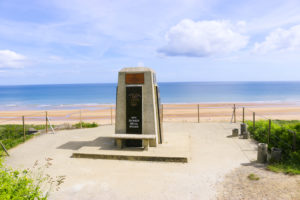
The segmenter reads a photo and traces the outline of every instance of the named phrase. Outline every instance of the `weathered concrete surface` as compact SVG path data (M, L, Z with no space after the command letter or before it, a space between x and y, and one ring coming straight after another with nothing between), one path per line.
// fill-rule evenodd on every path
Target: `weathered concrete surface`
M149 148L148 150L144 150L141 148L126 148L120 149L116 146L114 144L113 138L110 137L115 134L107 132L106 135L98 136L100 135L93 135L96 137L91 141L93 144L93 146L87 145L83 146L78 150L73 152L73 157L82 158L92 158L113 159L117 158L121 160L141 160L154 161L177 162L187 162L190 152L189 145L190 147L190 136L189 132L182 132L173 134L172 132L168 132L165 140L163 144L158 146L155 148ZM70 142L60 147L64 148L70 144L75 142ZM151 135L145 135L148 136L153 136ZM127 135L131 136L130 134Z
M143 161L125 161L93 159L80 159L70 158L73 152L85 145L92 146L96 144L95 137L114 132L114 126L103 126L98 128L67 131L63 131L59 132L55 135L50 134L37 137L9 151L11 155L5 163L15 168L27 168L32 166L36 160L44 161L48 157L52 158L52 165L47 171L51 176L66 175L66 180L59 191L51 193L51 199L62 199L66 200L87 199L173 199L216 199L216 184L223 180L224 176L232 170L252 160L256 159L256 145L247 140L229 137L233 128L238 128L240 124L216 123L164 123L164 133L177 135L186 134L190 135L189 156L189 162L184 164L180 163L147 162ZM108 144L112 140L107 140Z
M154 147L158 145L158 135L159 129L158 118L158 114L156 98L155 89L156 84L153 79L155 75L155 73L152 69L144 67L132 67L128 68L124 68L119 72L118 79L117 101L116 108L117 106L116 113L116 120L115 133L126 133L126 86L141 86L142 88L142 134L155 134L156 138L150 140L150 146ZM143 73L144 77L144 84L125 84L126 74L135 74L137 73Z

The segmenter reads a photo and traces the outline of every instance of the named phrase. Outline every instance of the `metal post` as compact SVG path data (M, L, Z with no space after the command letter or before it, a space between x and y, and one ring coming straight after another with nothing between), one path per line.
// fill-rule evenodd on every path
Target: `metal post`
M80 108L80 127L82 130L82 112Z
M199 104L197 105L198 109L198 123L200 123L200 115L199 108Z
M253 130L255 130L255 112L253 112Z
M46 123L46 128L45 126L46 130L46 133L48 133L48 112L46 110L46 119L45 117Z
M111 126L113 123L112 120L113 122L112 111L112 105L110 109L111 115Z
M271 119L269 119L269 123L268 134L268 147L270 143L270 141L271 127Z
M8 157L9 155L9 154L5 147L1 142L0 140L0 144L2 148L5 152L7 155Z
M245 123L245 108L243 106L243 123Z
M236 105L234 104L233 112L234 122L235 124L236 122Z
M25 143L26 138L26 134L25 125L25 118L26 117L22 116L23 128L23 139Z

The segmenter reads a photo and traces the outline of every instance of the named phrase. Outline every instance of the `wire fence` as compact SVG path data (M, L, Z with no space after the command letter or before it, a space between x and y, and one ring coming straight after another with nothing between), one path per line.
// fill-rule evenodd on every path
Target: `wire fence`
M271 120L271 123L277 124L282 127L282 124L278 123L277 119L283 119L296 120L300 114L300 107L283 107L275 106L270 109L270 107L264 105L260 106L254 106L250 104L246 105L240 104L218 103L212 104L164 104L161 106L162 120L164 122L191 122L195 123L210 122L229 122L234 123L250 121L255 125L255 121L262 120ZM86 107L81 109L63 110L35 111L0 111L0 133L3 126L16 125L15 129L19 131L18 136L22 135L24 141L36 131L39 133L52 133L58 130L66 129L81 128L84 123L92 123L94 122L100 125L113 125L115 122L115 117L116 105L102 105L100 106L94 106ZM280 139L275 135L268 134L267 137L269 143L274 141L278 143ZM294 149L297 142L291 141L287 146ZM296 134L294 130L288 130L293 136L293 141ZM0 142L4 137L0 135ZM272 133L271 129L268 133Z
M263 106L259 107L244 106L241 104L236 105L234 104L225 104L217 103L215 104L163 104L161 108L162 117L164 122L198 122L196 123L205 122L242 122L248 120L253 120L253 113L255 113L255 120L266 119L264 120L273 119L290 119L288 120L299 119L300 111L300 106L296 108L274 107L276 108L269 109ZM52 125L59 125L68 123L70 124L74 124L82 122L95 122L101 125L108 124L115 124L115 113L116 105L104 105L102 106L98 106L79 109L65 110L34 111L0 111L0 125L7 124L23 124L22 118L25 117L25 124L46 125L46 118L47 116Z
M258 129L264 129L259 131L260 137L267 143L269 147L281 147L283 151L294 151L298 150L298 143L297 139L300 135L299 131L290 129L288 125L292 123L296 123L300 124L298 116L300 115L297 112L296 118L289 118L286 116L287 112L286 108L282 111L285 111L281 117L276 108L274 113L269 113L264 110L264 116L261 111L251 108L241 107L242 113L241 122L244 123L248 121L253 122L249 124L253 127L251 127L251 134L253 138L254 132ZM268 123L267 128L263 126L267 124L261 124L258 127L257 124L261 119ZM292 114L295 115L295 108Z
M51 121L53 125L58 125L64 123L68 123L73 124L78 123L82 121L91 122L95 122L101 124L113 124L115 119L115 106L107 106L100 109L87 109L65 110L61 110L39 111L17 111L19 112L8 111L0 112L0 124L22 124L22 118L24 117L27 124L31 124L40 125L45 124L47 117Z
M205 122L229 122L231 118L232 114L232 105L226 104L227 105L219 104L163 104L162 109L163 117L163 121L166 122L198 122L196 123Z
M110 124L114 124L115 118L115 105L105 105L107 106L84 108L86 109L66 110L35 111L4 111L0 112L0 155L2 155L2 149L8 155L7 149L9 149L15 146L20 143L24 142L29 139L35 135L50 133L55 133L59 130L73 129L86 127L85 125L88 123L102 125Z

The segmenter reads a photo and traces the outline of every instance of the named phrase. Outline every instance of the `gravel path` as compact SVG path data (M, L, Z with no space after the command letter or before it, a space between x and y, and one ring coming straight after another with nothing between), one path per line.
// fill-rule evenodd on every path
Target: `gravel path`
M300 200L300 175L296 176L286 175L282 173L276 173L266 170L264 165L255 164L251 164L240 167L227 174L223 182L219 183L217 187L218 191L217 199L220 200L285 200ZM255 174L260 180L250 180L247 176L251 174Z

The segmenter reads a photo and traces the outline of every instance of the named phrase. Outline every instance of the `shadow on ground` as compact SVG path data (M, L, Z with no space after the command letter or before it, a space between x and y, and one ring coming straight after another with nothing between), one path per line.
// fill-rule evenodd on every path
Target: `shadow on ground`
M263 169L266 170L266 168L267 164L259 163L256 161L252 161L248 163L241 163L242 166L251 166L259 169Z
M83 147L99 147L99 149L106 150L121 150L121 149L118 149L115 145L114 139L107 137L99 137L94 140L90 141L71 141L61 145L56 148L58 149L77 150L78 150ZM122 147L122 151L142 151L143 149L144 148L130 147L125 147L127 148L123 148Z
M111 138L101 137L99 137L94 140L90 141L71 141L64 144L56 148L59 149L65 149L74 150L78 150L83 147L85 146L94 147L100 147L100 149L102 149L111 150L115 148L114 145L114 140Z

